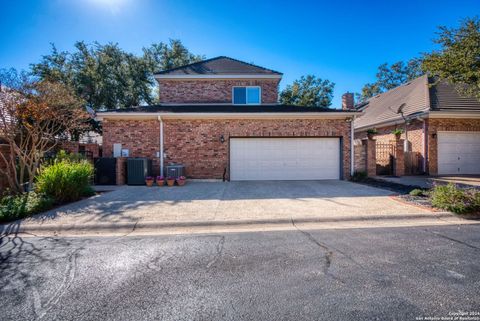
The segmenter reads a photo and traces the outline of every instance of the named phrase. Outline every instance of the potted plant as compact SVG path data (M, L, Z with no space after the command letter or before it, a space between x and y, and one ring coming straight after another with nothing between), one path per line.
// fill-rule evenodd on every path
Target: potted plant
M163 186L165 184L165 180L163 176L157 176L156 181L158 186Z
M396 136L394 137L398 140L400 139L401 135L403 132L403 130L398 128L393 130L392 131L391 133Z
M369 139L373 139L374 135L376 135L378 132L376 128L370 128L372 129L368 129L367 132L367 136Z
M177 178L177 183L180 187L181 186L185 185L186 180L185 176L181 176Z
M175 178L173 177L167 177L167 185L171 187L172 186L174 186L175 182Z
M150 187L153 186L154 178L151 176L147 176L145 179L146 185Z

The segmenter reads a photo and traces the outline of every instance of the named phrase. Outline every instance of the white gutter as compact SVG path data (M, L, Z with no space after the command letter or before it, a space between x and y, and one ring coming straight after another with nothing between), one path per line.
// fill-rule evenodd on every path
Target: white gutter
M163 176L164 174L164 140L163 121L161 117L162 116L158 116L159 124L160 125L159 128L160 134L159 132L160 138L160 149L159 153L160 161L160 176Z
M240 74L234 75L236 74L222 75L217 74L213 75L190 75L188 74L182 75L157 74L153 77L156 79L281 79L283 75L273 74L254 74L252 75Z
M354 125L355 115L354 115L351 120L351 134L350 138L351 160L351 165L350 163L351 169L350 171L351 177L354 175L354 153Z

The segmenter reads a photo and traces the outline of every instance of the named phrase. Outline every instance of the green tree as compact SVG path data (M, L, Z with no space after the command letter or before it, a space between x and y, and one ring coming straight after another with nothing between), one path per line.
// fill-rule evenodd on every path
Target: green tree
M142 55L138 56L124 51L116 44L111 43L103 45L96 42L91 45L81 42L75 43L75 50L71 52L59 52L53 44L51 54L43 56L40 62L31 65L32 74L40 80L55 82L60 82L72 88L77 95L84 99L89 107L95 110L126 108L143 104L153 104L157 98L154 91L155 83L153 74L158 71L183 65L202 59L204 57L191 54L179 40L170 40L169 44L163 43L153 44L148 48L144 48Z
M443 26L439 28L438 37L434 42L440 45L442 49L425 54L422 69L432 75L436 75L454 85L461 95L476 97L480 101L480 21L478 17L464 19L458 28L448 28Z
M144 59L148 65L149 70L153 73L185 65L206 59L204 55L196 55L192 53L177 39L170 39L168 44L162 42L153 44L147 48L143 48Z
M360 94L357 94L357 100L364 101L374 96L399 86L422 75L421 60L417 58L413 58L406 63L402 61L389 65L385 63L379 66L376 75L376 82L364 85Z
M295 81L291 85L287 85L285 89L280 94L280 104L292 105L328 108L331 104L335 84L328 80L323 80L312 75L306 75Z

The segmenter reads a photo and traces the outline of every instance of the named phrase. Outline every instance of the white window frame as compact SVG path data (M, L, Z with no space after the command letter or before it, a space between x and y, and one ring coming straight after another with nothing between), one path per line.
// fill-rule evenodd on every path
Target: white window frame
M261 105L262 101L262 90L261 86L232 86L232 104L235 105ZM235 104L234 101L234 89L237 88L246 88L246 103L244 104ZM248 92L247 88L258 88L259 90L259 102L257 103L248 103Z

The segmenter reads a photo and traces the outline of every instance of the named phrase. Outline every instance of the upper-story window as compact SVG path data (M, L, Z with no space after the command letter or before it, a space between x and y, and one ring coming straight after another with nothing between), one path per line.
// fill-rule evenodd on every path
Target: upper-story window
M233 104L246 104L257 105L261 103L261 88L258 86L246 86L242 87L233 87Z

